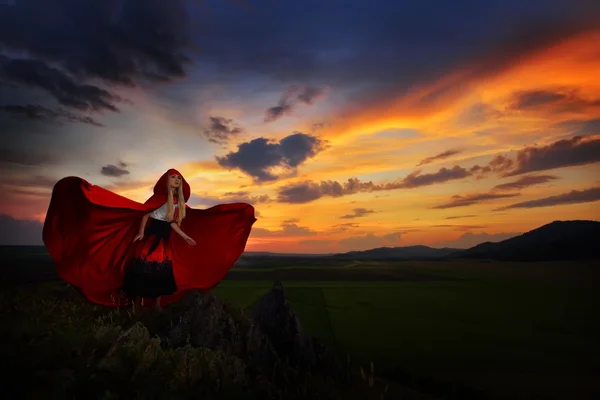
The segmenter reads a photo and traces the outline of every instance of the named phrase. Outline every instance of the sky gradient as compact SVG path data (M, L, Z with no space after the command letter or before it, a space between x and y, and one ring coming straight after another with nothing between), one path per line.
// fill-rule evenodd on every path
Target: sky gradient
M255 205L258 219L248 241L248 251L324 253L408 245L466 248L482 242L503 240L556 220L600 219L600 5L595 1L546 0L460 1L256 0L221 1L147 0L143 8L128 0L53 1L19 0L0 3L0 184L3 195L0 211L0 244L41 244L41 229L54 183L64 176L77 176L143 203L150 195L153 184L170 167L180 169L192 187L191 207L204 208L221 203L241 201Z

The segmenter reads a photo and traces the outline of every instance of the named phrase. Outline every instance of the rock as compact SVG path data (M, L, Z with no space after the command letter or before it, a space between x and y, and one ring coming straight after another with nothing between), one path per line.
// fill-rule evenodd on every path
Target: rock
M180 347L186 344L188 338L193 347L204 347L216 350L221 350L227 354L240 354L243 350L243 342L237 325L222 303L214 295L195 292L184 299L186 310L175 327L168 333L168 342L171 347Z
M233 317L230 310L212 294L192 293L182 300L184 311L176 325L169 332L165 341L170 348L182 347L189 342L194 347L202 347L222 351L228 355L239 357L249 365L265 373L291 374L296 375L292 370L312 373L318 370L332 377L342 377L341 370L335 358L321 342L311 336L303 329L299 320L287 300L281 282L275 282L273 289L260 300L252 313L251 317L240 314Z
M341 377L341 370L334 356L318 339L314 338L304 330L300 321L287 300L283 286L280 281L275 281L273 288L258 303L255 308L253 317L260 328L269 338L279 357L289 365L300 370L309 371L321 370L332 376Z

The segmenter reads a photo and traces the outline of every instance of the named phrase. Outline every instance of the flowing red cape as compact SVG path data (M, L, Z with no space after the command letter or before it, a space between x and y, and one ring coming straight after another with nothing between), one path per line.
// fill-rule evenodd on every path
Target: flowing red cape
M124 269L133 249L132 240L139 231L141 220L144 215L162 206L167 200L167 181L169 169L159 180L154 188L154 194L142 204L90 183L80 177L66 177L57 182L53 190L43 229L43 240L55 264L56 269L60 277L80 290L89 301L108 306L124 306L118 294L124 279ZM197 242L196 246L190 246L173 230L170 241L173 253L173 270L178 289L174 294L161 296L161 305L167 305L178 300L191 290L209 291L221 281L244 251L252 226L256 220L253 206L245 203L220 204L207 209L195 209L186 205L186 214L180 228ZM190 195L189 185L183 178L183 186L186 202Z

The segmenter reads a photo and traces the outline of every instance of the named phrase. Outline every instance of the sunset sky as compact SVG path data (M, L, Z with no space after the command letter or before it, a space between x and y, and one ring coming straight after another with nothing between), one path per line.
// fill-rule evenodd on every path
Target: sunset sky
M485 241L500 241L556 220L600 219L600 1L545 0L450 1L446 0L240 0L236 1L16 0L0 2L0 157L1 175L0 244L41 244L41 229L54 183L62 177L73 175L143 203L160 175L170 167L179 169L193 188L189 205L198 208L238 201L254 204L258 216L246 250L303 253L329 253L389 246L469 247Z

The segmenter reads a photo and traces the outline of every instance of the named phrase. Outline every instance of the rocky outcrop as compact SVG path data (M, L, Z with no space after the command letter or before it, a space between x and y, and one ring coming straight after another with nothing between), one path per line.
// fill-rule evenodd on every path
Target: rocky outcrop
M284 288L280 282L275 282L272 290L259 300L254 308L250 311L250 315L236 314L212 294L192 293L183 300L183 312L178 321L163 339L163 344L169 347L176 348L188 343L192 346L221 351L226 355L242 358L250 366L264 372L277 370L284 375L301 373L312 374L318 372L337 379L343 376L341 369L332 353L318 340L305 331L286 298Z
M330 375L338 377L340 373L340 369L332 353L317 339L308 334L303 328L300 321L287 300L283 286L280 282L276 281L271 291L261 298L254 310L254 321L268 337L279 357L292 367L313 372L317 370L323 371Z

